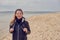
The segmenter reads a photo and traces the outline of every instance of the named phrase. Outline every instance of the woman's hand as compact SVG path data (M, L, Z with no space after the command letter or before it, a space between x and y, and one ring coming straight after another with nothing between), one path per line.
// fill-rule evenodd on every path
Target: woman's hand
M23 31L27 33L28 32L27 28L23 28Z
M12 28L8 31L13 32L15 30Z

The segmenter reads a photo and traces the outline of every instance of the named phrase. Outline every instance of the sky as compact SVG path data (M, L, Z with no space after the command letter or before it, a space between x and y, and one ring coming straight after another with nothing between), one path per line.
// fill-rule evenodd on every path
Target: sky
M19 8L20 8L25 11L60 11L60 0L0 0L0 11L13 11Z

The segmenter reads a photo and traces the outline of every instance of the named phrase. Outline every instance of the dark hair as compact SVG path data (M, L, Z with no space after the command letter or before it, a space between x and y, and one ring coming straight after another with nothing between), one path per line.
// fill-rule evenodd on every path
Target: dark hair
M23 15L23 13L22 9L18 9L15 11L15 15L17 11L21 11L22 13Z

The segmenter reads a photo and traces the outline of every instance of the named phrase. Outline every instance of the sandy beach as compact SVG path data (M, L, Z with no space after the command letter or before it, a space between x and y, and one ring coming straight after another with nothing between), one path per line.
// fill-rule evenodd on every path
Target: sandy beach
M28 39L29 40L60 40L60 12L58 13L53 13L49 14L51 13L47 14L44 14L32 16L27 19L27 20L29 23L31 31L31 34L27 35ZM12 36L10 35L13 35L8 32L9 33L5 36L7 37L5 37L1 40L11 40Z

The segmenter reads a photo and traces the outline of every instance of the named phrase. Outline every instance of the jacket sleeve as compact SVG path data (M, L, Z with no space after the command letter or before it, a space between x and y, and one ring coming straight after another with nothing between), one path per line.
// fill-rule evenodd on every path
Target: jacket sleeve
M30 34L31 32L30 27L28 21L25 22L25 27L27 28L28 32L27 34Z
M14 24L10 24L9 26L11 27L8 29L13 28Z
M14 24L10 24L9 27L9 31L11 34L10 29L13 28Z

